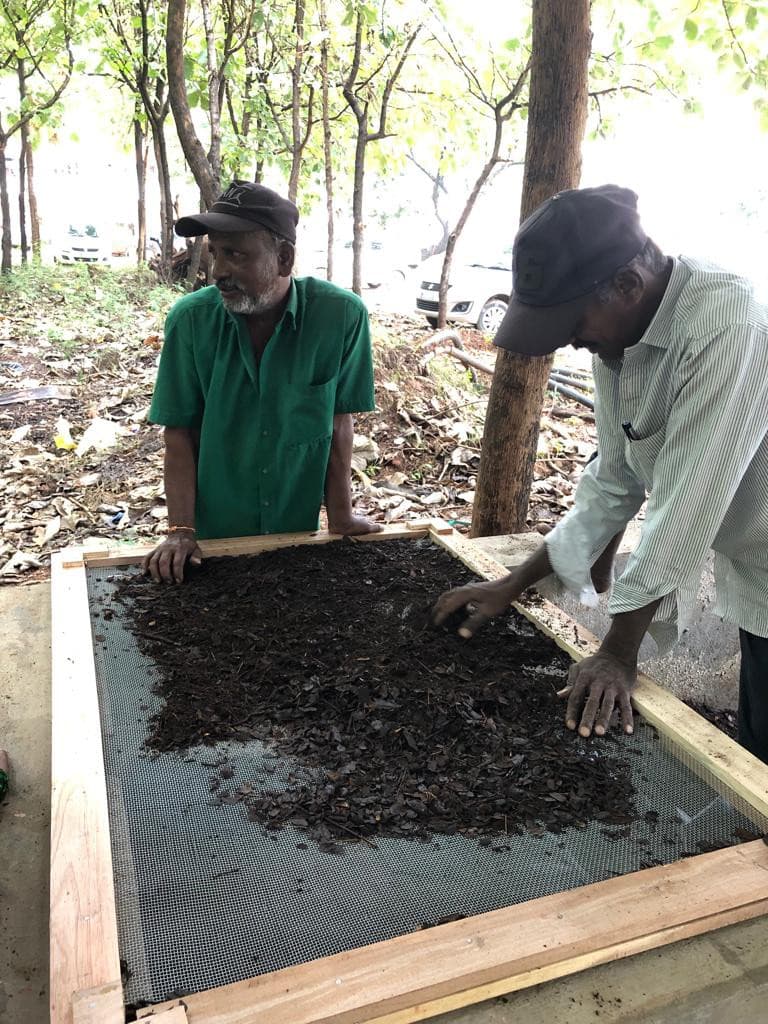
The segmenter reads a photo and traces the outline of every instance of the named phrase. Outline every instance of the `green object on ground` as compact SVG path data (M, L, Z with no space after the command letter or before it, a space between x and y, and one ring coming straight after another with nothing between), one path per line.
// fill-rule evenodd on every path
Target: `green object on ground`
M8 789L8 776L6 772L0 769L0 801L2 801L7 793Z

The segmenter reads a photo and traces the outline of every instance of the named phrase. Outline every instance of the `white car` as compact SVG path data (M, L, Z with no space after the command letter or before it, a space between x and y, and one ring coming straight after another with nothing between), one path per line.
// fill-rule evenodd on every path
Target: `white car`
M85 263L109 264L111 259L111 241L99 232L98 228L92 224L70 224L64 234L53 259L57 262L66 264Z
M376 239L370 240L365 239L362 257L362 282L364 287L377 288L383 285L403 283L408 275L419 265L418 257L402 251L400 247L394 247ZM350 288L352 283L353 243L349 240L342 244L337 244L334 249L334 263L333 280L342 287ZM298 255L299 263L299 273L325 277L327 265L327 251L325 247L319 246L311 247L306 251L300 246Z
M449 281L447 321L469 324L490 335L496 334L506 312L512 286L511 253L505 253L494 259L479 259L468 261L454 258ZM416 302L416 312L424 315L433 327L437 326L439 284L443 262L443 254L438 254L427 259L420 269L421 283Z

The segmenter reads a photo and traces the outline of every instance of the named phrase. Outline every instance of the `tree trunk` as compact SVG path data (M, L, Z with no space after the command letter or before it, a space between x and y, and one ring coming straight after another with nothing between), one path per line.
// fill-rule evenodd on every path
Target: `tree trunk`
M327 17L326 0L320 0L319 7L320 26L323 37L321 48L321 90L323 143L327 223L327 244L326 277L329 282L333 277L335 220L333 200L334 196L332 140L330 121L329 80L329 50L327 32Z
M27 135L25 144L26 150L27 194L30 218L31 247L33 259L39 261L41 257L41 239L40 220L35 186L33 148Z
M20 149L18 165L19 180L18 185L18 205L19 227L20 257L22 266L27 263L27 251L28 247L26 225L26 149L24 143L25 126L21 131L20 140Z
M439 241L427 249L423 249L421 253L422 259L445 252L451 235L449 221L441 215L439 201L441 191L446 192L444 178L438 166L433 177L426 172L433 182L433 186L431 195L435 217L440 225L442 233Z
M166 39L166 48L169 95L180 144L207 208L213 205L220 191L220 182L214 174L207 156L195 130L187 97L184 67L184 31L186 4L185 0L168 0Z
M145 132L140 119L137 115L134 119L134 149L137 184L137 247L136 251L137 265L146 261L147 228L146 211L146 179L147 159L148 155Z
M203 254L203 250L206 239L204 236L197 236L188 249L189 255L189 265L186 277L186 284L189 291L193 291L197 282L197 278L200 267ZM207 245L205 249L207 259Z
M2 230L0 247L1 251L0 262L0 272L9 273L12 268L12 247L10 206L5 157L7 145L7 136L0 134L0 208L2 219Z
M588 0L532 0L532 58L526 155L521 208L521 220L551 195L563 189L578 186L581 169L581 149L586 123L588 100L587 77L591 38ZM524 531L535 459L543 399L552 357L525 357L499 350L490 394L471 531L472 537Z
M28 145L28 124L24 123L21 128L20 137L18 197L20 256L22 265L27 263L27 257L26 202L26 160ZM22 110L26 91L26 83L25 62L23 58L19 58L17 68L20 110Z
M160 275L164 281L171 282L171 262L173 254L173 203L171 191L171 183L168 165L166 141L164 135L163 121L157 123L153 120L151 124L153 146L157 170L160 193L161 237Z
M206 41L208 76L208 116L210 127L210 144L207 158L214 179L219 183L221 175L221 104L220 104L222 73L218 65L214 32L210 9L208 0L201 0Z
M493 152L483 168L472 189L454 230L449 236L446 247L439 285L438 300L438 329L444 329L446 325L449 278L453 255L459 238L466 224L478 198L498 159L502 139L503 123L500 113L497 109Z
M305 0L295 0L294 33L295 41L294 60L291 72L292 160L289 178L288 197L292 202L296 203L303 151L301 113L302 78L304 59L304 40Z
M364 122L358 125L355 153L353 180L353 239L352 290L358 295L362 295L362 261L364 237L363 211L364 207L364 188L365 154L367 139L367 124Z

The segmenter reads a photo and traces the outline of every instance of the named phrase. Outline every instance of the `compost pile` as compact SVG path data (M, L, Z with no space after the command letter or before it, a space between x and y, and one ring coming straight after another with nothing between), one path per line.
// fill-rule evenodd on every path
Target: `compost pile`
M582 740L563 727L563 702L555 694L564 685L568 658L516 612L490 623L470 643L430 622L431 607L441 591L475 579L456 559L428 541L389 541L374 543L343 542L277 550L249 557L207 559L185 586L159 586L136 576L119 585L118 599L126 606L138 646L157 663L157 690L165 704L151 721L147 747L163 752L221 740L258 738L296 767L286 788L254 781L229 792L218 776L210 782L214 801L244 804L250 818L277 830L289 821L336 853L337 841L378 835L425 837L433 833L465 833L487 839L508 833L560 831L567 826L583 826L590 820L623 825L635 818L628 767L612 757L611 739Z

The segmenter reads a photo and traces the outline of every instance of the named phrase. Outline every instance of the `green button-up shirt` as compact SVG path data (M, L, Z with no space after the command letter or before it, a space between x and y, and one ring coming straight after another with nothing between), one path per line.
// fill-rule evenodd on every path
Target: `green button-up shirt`
M149 419L155 424L200 430L197 476L196 527L200 538L231 537L317 529L330 451L334 415L372 410L374 406L372 361L368 317L360 298L327 282L311 278L293 279L286 307L257 367L244 317L227 311L215 286L182 297L170 311Z

